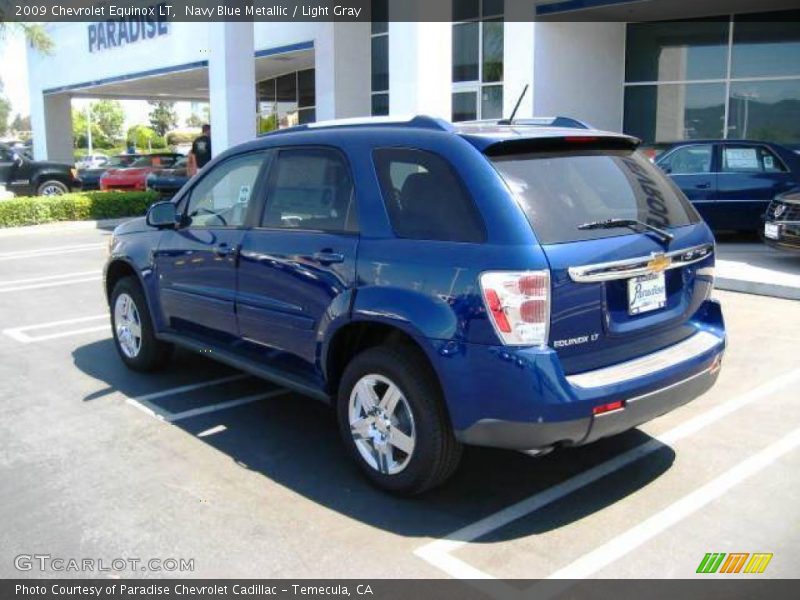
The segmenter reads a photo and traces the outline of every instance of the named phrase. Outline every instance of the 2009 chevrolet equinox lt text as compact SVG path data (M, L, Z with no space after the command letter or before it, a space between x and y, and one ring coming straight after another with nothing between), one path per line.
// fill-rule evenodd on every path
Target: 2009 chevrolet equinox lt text
M345 444L365 475L381 488L403 494L419 493L443 482L456 470L464 444L534 451L583 444L633 428L697 397L715 383L726 342L721 306L710 298L714 279L714 242L711 232L679 190L638 152L636 138L592 130L500 123L451 124L424 116L405 121L373 120L298 126L234 147L214 159L169 202L154 203L146 217L127 222L115 230L104 278L114 336L121 359L132 369L147 371L164 365L174 345L201 351L220 361L335 405Z

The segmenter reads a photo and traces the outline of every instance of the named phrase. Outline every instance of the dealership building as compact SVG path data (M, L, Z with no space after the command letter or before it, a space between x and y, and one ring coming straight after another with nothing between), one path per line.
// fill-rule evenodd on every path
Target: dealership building
M648 142L704 138L751 138L800 143L800 12L787 10L794 2L774 0L640 0L452 0L450 22L406 22L393 20L391 0L376 0L372 7L373 22L310 21L304 22L179 22L162 21L49 23L46 27L56 47L51 56L28 50L34 152L37 158L72 161L71 99L79 97L209 102L215 152L274 128L322 120L379 115L429 114L451 120L494 119L509 115L526 85L530 88L521 102L517 117L561 115L574 117L601 129L630 132Z

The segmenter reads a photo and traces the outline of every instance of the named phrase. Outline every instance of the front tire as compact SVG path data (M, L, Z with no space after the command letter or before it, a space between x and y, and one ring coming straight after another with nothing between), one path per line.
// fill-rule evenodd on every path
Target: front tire
M68 186L62 182L57 180L48 180L39 185L37 189L37 195L42 196L56 196L65 194L69 192Z
M337 408L340 431L353 458L372 483L385 490L399 495L415 495L440 485L454 473L460 460L462 448L452 431L436 377L427 361L416 351L401 351L384 346L369 349L356 356L346 368L339 386Z
M138 281L131 277L124 277L118 281L114 287L111 298L111 324L116 348L121 359L131 369L144 372L156 370L166 365L172 352L172 345L160 341L155 337L150 313L147 303Z

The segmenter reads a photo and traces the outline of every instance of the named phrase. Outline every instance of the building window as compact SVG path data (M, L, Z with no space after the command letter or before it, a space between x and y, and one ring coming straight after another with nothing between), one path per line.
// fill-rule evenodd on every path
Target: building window
M631 23L627 27L624 130L649 142L707 138L750 139L791 143L800 142L800 32L800 10L784 12L734 16L687 22Z
M389 52L388 43L389 39L388 24L388 0L372 0L371 45L371 115L376 116L384 116L389 114Z
M262 134L278 129L315 121L315 68L300 71L292 72L259 82L257 86L257 95L258 133Z
M498 119L502 117L503 92L504 0L453 0L452 82L452 121L480 119Z

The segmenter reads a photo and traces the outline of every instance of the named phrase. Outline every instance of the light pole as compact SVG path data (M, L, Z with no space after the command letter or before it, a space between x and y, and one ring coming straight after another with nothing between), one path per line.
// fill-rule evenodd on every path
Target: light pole
M92 137L91 104L87 105L87 136L88 154L92 156L93 152Z

